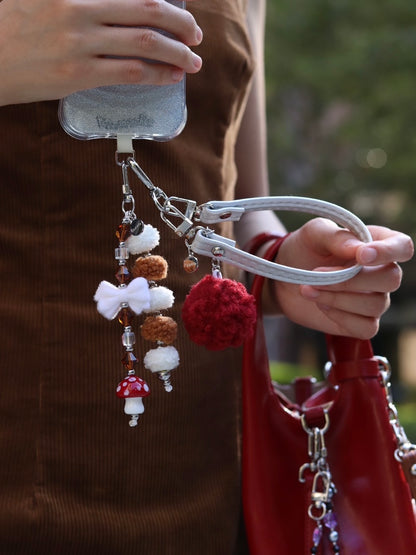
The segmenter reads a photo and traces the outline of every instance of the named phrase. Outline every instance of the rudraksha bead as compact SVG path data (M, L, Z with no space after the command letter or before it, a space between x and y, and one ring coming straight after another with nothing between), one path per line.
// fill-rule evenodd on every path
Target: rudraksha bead
M156 281L160 280L165 279L167 275L168 265L166 261L162 256L156 255L149 255L151 256L139 257L136 261L133 268L132 272L134 277L143 277L149 281Z
M177 323L170 317L158 315L159 316L148 316L141 327L141 334L144 339L150 341L158 341L168 345L172 344L176 340L177 334Z

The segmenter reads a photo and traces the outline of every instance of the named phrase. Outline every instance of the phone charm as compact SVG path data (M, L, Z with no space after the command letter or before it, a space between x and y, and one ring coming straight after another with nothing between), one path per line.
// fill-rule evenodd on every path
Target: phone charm
M146 314L146 318L140 328L142 339L156 343L156 348L149 350L144 357L144 366L153 373L157 373L163 383L165 391L172 392L171 373L179 364L179 353L172 344L176 340L177 324L173 319L162 315L161 311L171 308L174 301L173 292L157 283L166 278L168 269L167 261L161 256L149 253L159 245L159 231L151 225L143 223L135 214L135 202L128 181L128 163L122 162L123 185L122 220L116 231L118 245L115 249L115 256L118 266L115 276L119 285L116 286L106 281L100 282L94 297L97 304L97 310L109 320L117 319L124 329L121 337L124 353L121 362L127 373L118 385L116 391L117 396L125 400L124 412L131 417L129 423L131 427L137 426L139 417L144 411L143 398L150 395L150 387L144 380L136 375L138 360L134 352L136 336L132 326L137 315ZM130 255L137 255L135 262L129 265Z

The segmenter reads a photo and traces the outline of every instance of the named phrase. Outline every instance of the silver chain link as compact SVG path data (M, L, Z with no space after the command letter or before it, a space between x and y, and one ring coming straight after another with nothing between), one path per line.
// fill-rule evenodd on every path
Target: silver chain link
M134 158L128 158L127 163L133 172L146 187L149 191L151 197L156 207L159 211L162 220L180 237L188 237L192 231L195 221L198 221L198 214L197 203L192 200L174 196L169 196L160 188L155 186ZM177 205L181 205L180 209Z
M397 445L394 455L398 462L402 462L405 455L411 451L416 450L416 445L409 440L404 429L400 423L397 408L393 400L391 381L391 367L389 361L384 357L376 356L380 370L381 384L384 388L386 396L387 408L391 425L396 439Z

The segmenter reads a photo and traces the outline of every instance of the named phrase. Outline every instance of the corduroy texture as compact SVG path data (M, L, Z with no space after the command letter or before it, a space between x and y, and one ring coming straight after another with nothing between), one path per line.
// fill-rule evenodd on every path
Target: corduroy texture
M71 555L226 555L243 553L243 547L237 547L240 505L240 354L232 350L212 354L190 343L181 324L176 344L182 361L173 378L174 391L167 394L158 378L143 368L139 374L149 383L152 393L145 401L146 408L136 429L130 428L114 389L125 374L122 364L121 328L117 321L109 322L97 313L92 295L103 278L115 284L114 233L121 219L121 172L114 162L115 142L107 140L83 142L67 137L58 124L56 102L0 108L0 334L1 338L0 441L0 555L50 554ZM205 61L201 75L188 78L188 123L182 135L168 143L137 142L135 155L153 181L165 189L168 194L194 198L198 202L232 198L235 179L233 148L251 71L251 63L242 1L216 0L193 7L206 36L201 52ZM134 183L137 215L161 230L160 253L168 259L169 271L166 286L175 291L175 308L168 313L179 322L181 304L193 279L197 281L209 268L207 261L193 278L182 271L182 262L187 253L182 241L163 225L143 185ZM138 346L136 353L142 358L149 344ZM225 225L218 232L228 233Z

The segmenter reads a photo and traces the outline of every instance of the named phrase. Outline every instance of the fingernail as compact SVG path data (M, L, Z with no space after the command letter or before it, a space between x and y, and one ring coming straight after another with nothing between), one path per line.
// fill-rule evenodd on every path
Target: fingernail
M376 248L368 247L363 249L362 250L360 254L360 260L363 264L367 264L371 263L375 261L377 257L377 252Z
M200 44L202 41L203 37L203 33L200 27L197 27L196 34L196 38L197 44Z
M202 61L201 57L194 53L193 54L193 63L194 67L198 70L200 69L202 65Z

